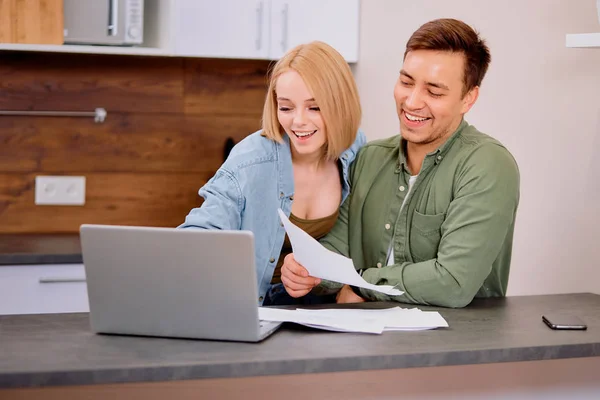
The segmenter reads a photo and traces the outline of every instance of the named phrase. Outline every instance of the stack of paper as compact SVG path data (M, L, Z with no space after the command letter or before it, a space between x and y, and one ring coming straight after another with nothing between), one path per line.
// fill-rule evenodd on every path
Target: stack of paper
M312 310L302 309L290 310L259 307L259 319L265 321L292 322L315 328L334 331L371 333L380 334L385 331L410 330L420 330L433 329L441 327L448 327L448 323L438 312L430 311L423 311L417 308L407 309L396 307L385 309L330 309Z

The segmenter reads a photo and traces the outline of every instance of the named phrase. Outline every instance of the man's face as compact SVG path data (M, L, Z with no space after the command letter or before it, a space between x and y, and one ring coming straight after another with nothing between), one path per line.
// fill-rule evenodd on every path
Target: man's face
M394 90L397 112L399 117L401 133L403 138L414 145L427 146L429 152L440 146L458 127L463 116L471 107L477 98L478 88L473 89L463 97L464 56L460 53L442 52L427 50L417 50L408 52Z

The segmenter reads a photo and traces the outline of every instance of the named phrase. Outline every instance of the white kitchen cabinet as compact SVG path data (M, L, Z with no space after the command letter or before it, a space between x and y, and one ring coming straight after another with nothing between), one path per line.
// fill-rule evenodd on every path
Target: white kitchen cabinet
M341 53L348 62L358 62L359 24L359 14L360 4L359 0L271 0L271 26L270 59L280 59L286 51L299 44L315 40L325 41Z
M10 265L0 266L0 315L21 314L68 313L75 312L89 312L87 289L85 281L85 273L83 264L58 264L54 265Z
M204 57L211 57L265 59L278 59L289 49L299 44L315 40L321 40L333 46L350 62L356 62L358 58L359 20L360 0L222 0L218 1L206 0L178 0L172 7L171 26L177 27L171 30L173 47L175 55Z
M174 53L183 56L197 56L219 58L241 58L264 59L268 58L269 52L269 0L222 0L218 1L192 0L176 0L174 11L175 15L174 44Z

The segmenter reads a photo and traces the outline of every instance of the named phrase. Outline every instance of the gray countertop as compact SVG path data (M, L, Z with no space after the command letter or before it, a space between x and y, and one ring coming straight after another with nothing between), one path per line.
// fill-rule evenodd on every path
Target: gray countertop
M347 371L438 366L600 356L600 294L568 294L559 295L510 297L505 299L476 300L465 309L438 309L449 323L450 328L413 332L386 332L381 335L338 333L315 330L286 324L272 336L258 344L93 334L89 331L88 314L71 314L0 316L0 388L154 381ZM541 315L549 311L575 313L587 323L588 331L552 331L542 322ZM362 307L375 308L388 307L391 303L367 303Z
M74 263L82 263L81 247L78 233L72 234L0 234L0 266L4 265L27 264L51 264Z

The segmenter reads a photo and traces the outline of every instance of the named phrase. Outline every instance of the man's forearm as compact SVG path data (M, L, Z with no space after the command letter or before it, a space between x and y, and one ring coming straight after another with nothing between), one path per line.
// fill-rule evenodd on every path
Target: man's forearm
M433 305L447 307L463 307L471 301L480 286L478 281L461 278L461 283L434 259L418 263L406 263L388 266L381 268L369 268L363 272L363 279L370 283L380 285L392 285L405 293L399 296L389 296L383 293L361 288L362 297L375 301L395 301L413 304Z

